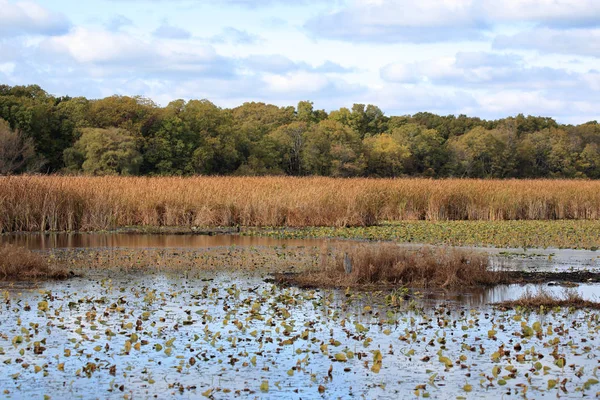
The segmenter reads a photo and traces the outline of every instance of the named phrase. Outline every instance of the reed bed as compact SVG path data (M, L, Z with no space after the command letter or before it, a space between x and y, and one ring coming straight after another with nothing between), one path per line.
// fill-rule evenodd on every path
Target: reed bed
M337 246L334 250L325 245L321 253L319 266L297 274L277 274L277 280L282 283L310 287L358 287L372 285L417 287L453 288L495 285L506 281L505 271L489 269L489 257L485 254L454 248L425 246L418 249L411 249L387 243L359 244Z
M66 269L59 266L51 266L46 258L39 254L33 252L21 247L6 244L0 246L0 280L28 280L51 279L65 279L70 276Z
M313 226L371 226L383 221L420 220L517 220L600 219L600 181L565 180L361 179L341 179L318 177L93 177L48 176L0 176L0 232L23 231L53 231L102 230L128 226L274 226L300 227Z
M541 288L536 292L527 290L522 296L515 300L507 301L495 304L498 307L508 309L520 308L524 309L543 310L548 311L558 307L563 308L586 309L600 309L600 301L585 300L577 291L569 290L565 290L562 297L551 293Z

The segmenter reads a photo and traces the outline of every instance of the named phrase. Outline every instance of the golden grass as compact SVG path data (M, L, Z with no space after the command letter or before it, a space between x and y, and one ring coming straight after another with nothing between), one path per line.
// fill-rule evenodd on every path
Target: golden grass
M584 300L576 291L570 290L565 290L563 297L555 296L542 288L535 292L528 290L519 298L515 300L502 302L495 305L504 308L511 309L519 307L525 309L539 309L543 308L549 310L557 307L566 308L573 308L580 309L584 308L593 309L600 309L600 303L595 301Z
M24 248L6 244L0 247L0 279L5 280L26 280L49 279L64 279L69 276L66 270L59 268L51 267L46 259L40 255L32 252Z
M99 230L127 226L285 226L295 227L316 226L368 226L382 221L419 220L521 220L600 219L600 182L567 180L517 180L341 179L318 177L297 178L291 177L82 177L52 176L14 176L0 178L0 232L21 231Z
M388 243L378 244L359 244L339 246L334 250L324 247L321 256L321 266L297 274L279 275L278 279L282 282L307 287L350 287L370 285L395 285L411 287L426 287L447 288L468 287L497 284L505 280L503 271L493 271L489 269L489 257L481 253L453 248L422 247L418 249L411 249ZM347 273L346 266L348 260L351 265L351 272Z

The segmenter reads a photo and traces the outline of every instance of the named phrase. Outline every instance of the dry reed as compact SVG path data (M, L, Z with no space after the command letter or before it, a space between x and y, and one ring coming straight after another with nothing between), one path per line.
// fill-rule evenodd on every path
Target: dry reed
M69 275L66 270L61 268L51 267L46 259L40 255L32 252L24 248L15 246L8 244L0 246L0 279L7 280L26 280L49 279L66 279Z
M290 177L81 177L56 176L0 176L0 232L23 231L47 231L101 230L127 226L273 226L303 227L308 226L368 226L383 221L418 220L519 220L600 219L600 182L567 180L518 180L340 179L317 177L298 178Z
M497 284L505 280L504 272L488 269L489 259L487 255L462 249L450 248L422 247L418 249L412 249L388 243L360 244L339 246L333 251L325 247L321 253L321 266L298 274L278 275L281 282L310 287L345 287L371 285L397 285L411 287L434 287L445 288L468 287ZM349 258L352 272L348 272L346 262Z
M507 301L496 304L498 306L502 308L511 309L519 307L525 309L544 309L549 310L557 307L566 308L573 308L580 309L584 308L593 309L600 309L600 303L595 301L586 300L582 298L580 294L572 290L565 290L564 295L562 298L552 294L542 288L535 292L528 290L519 298L515 300Z

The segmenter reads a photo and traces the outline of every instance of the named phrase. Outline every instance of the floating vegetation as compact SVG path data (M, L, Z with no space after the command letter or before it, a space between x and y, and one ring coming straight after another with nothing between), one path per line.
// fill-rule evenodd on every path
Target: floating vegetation
M165 271L182 273L186 275L200 271L229 270L242 271L260 271L264 274L285 271L289 272L313 267L319 263L319 251L318 247L256 246L221 246L212 248L200 249L166 248L150 248L140 249L118 248L103 248L53 249L48 251L50 263L54 265L69 265L74 271L87 274L105 270L113 270L123 273L153 273Z
M91 270L85 277L71 279L69 283L43 282L36 287L8 286L1 289L0 325L1 397L24 398L106 397L140 398L173 396L219 398L241 397L326 398L399 398L407 395L438 398L489 397L593 396L598 390L598 358L600 319L597 312L552 310L545 315L486 307L472 309L456 302L404 299L402 291L307 290L264 283L264 273L231 265L229 269L151 269L147 271L114 267Z
M280 238L296 239L301 238L334 238L376 241L392 241L406 243L416 243L455 246L486 246L521 249L554 247L559 248L575 248L595 250L600 246L600 221L572 220L562 220L558 221L409 221L391 222L369 227L315 227L292 229L273 228L269 229L250 229L241 232L245 235L259 235Z
M374 285L389 285L413 287L440 287L444 288L467 287L496 284L507 281L505 272L490 269L489 257L484 253L468 250L443 247L438 248L425 246L415 249L402 247L389 243L379 243L377 244L357 244L337 245L334 250L325 245L321 254L321 262L317 267L295 274L278 274L277 278L280 282L308 287L340 287Z
M0 245L0 280L26 280L49 279L64 279L70 276L65 268L51 266L48 261L41 255L28 250L24 248L8 244Z

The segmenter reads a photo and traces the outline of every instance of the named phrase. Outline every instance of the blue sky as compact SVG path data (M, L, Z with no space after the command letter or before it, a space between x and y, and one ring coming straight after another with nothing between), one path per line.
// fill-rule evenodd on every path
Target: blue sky
M553 117L567 124L600 119L600 0L344 0L212 0L0 0L0 84L38 84L53 94L97 98L114 94L147 96L162 106L175 99L206 98L223 107L232 107L247 101L261 101L282 105L294 105L300 100L312 100L317 108L329 110L358 103L376 103L387 115L401 115L422 111L496 118L521 113Z

